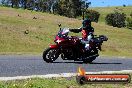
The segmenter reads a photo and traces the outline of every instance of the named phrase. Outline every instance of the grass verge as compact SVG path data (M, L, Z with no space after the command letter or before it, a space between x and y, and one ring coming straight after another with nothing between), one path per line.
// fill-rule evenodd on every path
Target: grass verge
M42 79L44 78L37 78L22 80L6 81L1 81L0 84L0 88L131 88L132 86L132 82L131 82L127 84L89 84L81 85L77 84L75 77L70 77L72 78L49 78L51 79L46 78Z

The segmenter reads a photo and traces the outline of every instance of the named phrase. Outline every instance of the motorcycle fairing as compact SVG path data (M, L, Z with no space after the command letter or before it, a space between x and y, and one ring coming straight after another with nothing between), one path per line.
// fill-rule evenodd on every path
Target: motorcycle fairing
M52 49L58 49L58 45L50 45L49 47Z

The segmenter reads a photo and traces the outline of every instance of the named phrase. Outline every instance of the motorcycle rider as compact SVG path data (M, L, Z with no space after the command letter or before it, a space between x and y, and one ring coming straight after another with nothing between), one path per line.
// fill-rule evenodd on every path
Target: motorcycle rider
M86 51L90 49L90 47L89 43L93 36L94 30L94 29L91 25L91 20L87 18L85 19L84 19L82 23L82 27L78 29L69 29L69 31L76 33L82 32L82 39L81 41L84 45L85 43L85 49Z

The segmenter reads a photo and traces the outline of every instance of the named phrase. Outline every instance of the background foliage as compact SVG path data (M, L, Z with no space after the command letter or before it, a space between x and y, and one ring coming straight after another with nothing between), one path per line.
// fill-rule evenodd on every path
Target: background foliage
M126 20L127 22L127 28L132 29L132 12L129 17L128 16Z
M107 24L113 26L113 27L117 27L122 28L120 27L125 27L126 14L122 13L114 12L116 13L111 13L107 15L105 19Z
M92 22L98 22L100 14L100 13L94 10L88 10L87 8L86 13L85 15L87 15L85 16L90 18Z
M78 16L82 15L82 9L86 8L86 7L88 8L90 4L89 1L87 4L85 1L81 0L3 0L1 1L2 5L7 6L14 8L21 8L25 9L38 11L43 12L47 12L61 15L69 17L74 17L74 18Z

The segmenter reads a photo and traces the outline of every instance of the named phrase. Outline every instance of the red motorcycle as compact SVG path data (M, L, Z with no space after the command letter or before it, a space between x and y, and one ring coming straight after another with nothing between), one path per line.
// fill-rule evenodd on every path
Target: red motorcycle
M55 35L55 40L53 41L57 44L50 45L43 53L43 60L47 62L47 63L51 63L55 61L60 55L62 59L65 60L83 61L85 63L90 63L94 60L99 56L98 51L99 49L101 52L101 46L103 42L103 41L107 41L108 39L107 37L103 35L99 35L98 37L94 35L94 36L91 40L89 44L90 46L90 48L87 52L84 47L85 47L85 45L81 43L81 38L80 38L76 36L68 36L69 30L70 29L66 28L61 29L60 27L60 30L56 36Z

